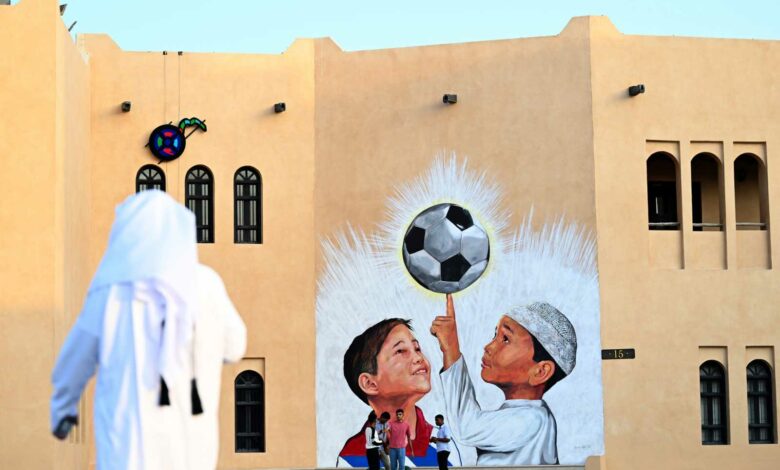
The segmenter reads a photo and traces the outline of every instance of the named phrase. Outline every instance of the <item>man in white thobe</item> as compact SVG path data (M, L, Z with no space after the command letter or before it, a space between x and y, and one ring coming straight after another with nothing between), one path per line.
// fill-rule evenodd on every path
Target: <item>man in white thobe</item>
M245 328L216 273L198 263L193 214L161 191L145 191L131 197L118 206L107 249L89 288L81 313L63 345L52 375L51 425L55 435L64 440L71 424L77 422L77 404L90 377L97 371L94 410L97 468L102 469L176 469L215 468L217 455L216 416L219 397L219 364L224 360L239 360L245 348Z
M436 317L430 331L438 338L444 358L441 374L446 409L458 431L459 441L477 449L477 464L481 466L504 466L558 464L556 420L542 398L545 392L574 369L576 358L576 336L573 326L563 314L549 304L540 302L512 309L500 319L493 340L485 346L481 373L482 379L499 387L505 395L505 402L496 410L483 410L477 400L473 385L459 347L455 314L452 297L447 295L447 315Z

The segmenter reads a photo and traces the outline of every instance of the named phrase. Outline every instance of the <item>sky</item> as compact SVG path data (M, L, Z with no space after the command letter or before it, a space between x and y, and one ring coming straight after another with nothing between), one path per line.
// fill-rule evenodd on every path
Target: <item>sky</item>
M380 2L373 0L210 0L59 0L69 4L63 18L67 26L77 20L73 33L108 33L124 50L159 51L281 53L297 38L331 37L342 49L348 51L553 35L559 34L572 16L605 15L625 34L718 37L756 39L780 39L780 0L578 0L397 0ZM15 0L14 3L40 0Z

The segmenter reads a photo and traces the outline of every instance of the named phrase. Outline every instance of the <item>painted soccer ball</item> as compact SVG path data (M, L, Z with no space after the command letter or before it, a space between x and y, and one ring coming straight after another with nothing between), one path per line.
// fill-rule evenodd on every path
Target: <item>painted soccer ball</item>
M486 231L474 221L469 211L456 204L446 203L433 206L417 215L405 233L402 251L404 262L411 276L422 286L437 293L453 293L464 289L476 281L486 269L489 258L489 240Z

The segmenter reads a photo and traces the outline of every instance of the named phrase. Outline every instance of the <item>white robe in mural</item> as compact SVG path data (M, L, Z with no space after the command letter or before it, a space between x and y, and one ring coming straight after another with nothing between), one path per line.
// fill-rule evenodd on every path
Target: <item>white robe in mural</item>
M222 359L239 360L245 349L245 328L225 292L224 286L215 272L198 264L195 240L195 223L191 212L160 191L146 191L129 198L118 207L107 250L93 279L80 315L65 341L52 374L51 426L54 430L64 418L78 416L77 404L89 378L97 372L94 405L94 426L98 469L194 469L215 467L218 446L216 421ZM191 380L197 378L204 414L192 416ZM166 381L171 405L160 406L161 377Z
M506 400L498 410L482 410L476 398L475 392L463 356L449 368L440 373L443 386L447 417L457 430L456 441L477 448L477 466L508 466L554 464L558 463L556 443L556 423L554 417L543 400L528 400L520 399Z

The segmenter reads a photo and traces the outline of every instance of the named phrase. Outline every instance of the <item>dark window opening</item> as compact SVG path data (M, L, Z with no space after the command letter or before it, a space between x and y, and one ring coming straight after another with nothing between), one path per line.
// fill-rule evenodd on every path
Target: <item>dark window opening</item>
M262 377L256 372L249 370L240 373L235 380L235 452L265 452L265 419L264 382Z
M702 212L701 189L701 184L698 182L692 182L692 211L693 231L703 231L702 222Z
M692 196L692 226L694 231L722 231L722 189L721 165L719 160L714 155L707 153L702 153L695 156L691 162Z
M724 445L728 443L728 432L727 403L725 373L723 366L716 361L708 361L700 366L700 388L702 445Z
M185 182L186 188L186 195L185 199L186 205L195 215L196 219L196 226L197 242L202 243L214 243L214 227L213 176L208 168L199 165L190 169L187 174Z
M761 160L753 154L743 154L734 161L734 181L736 220L737 230L766 230L768 217L766 168Z
M677 184L677 167L673 158L667 154L658 152L650 156L647 161L648 220L650 230L679 230Z
M748 420L749 428L749 443L754 444L774 443L774 420L772 378L771 370L768 364L760 360L754 360L747 367Z
M146 165L140 168L136 176L136 193L146 190L154 189L164 191L166 190L165 177L164 173L158 166L150 164L151 165Z
M258 171L250 167L242 167L236 173L234 179L234 195L235 199L234 210L234 220L235 224L234 237L234 243L241 243L258 244L262 243L262 178Z

